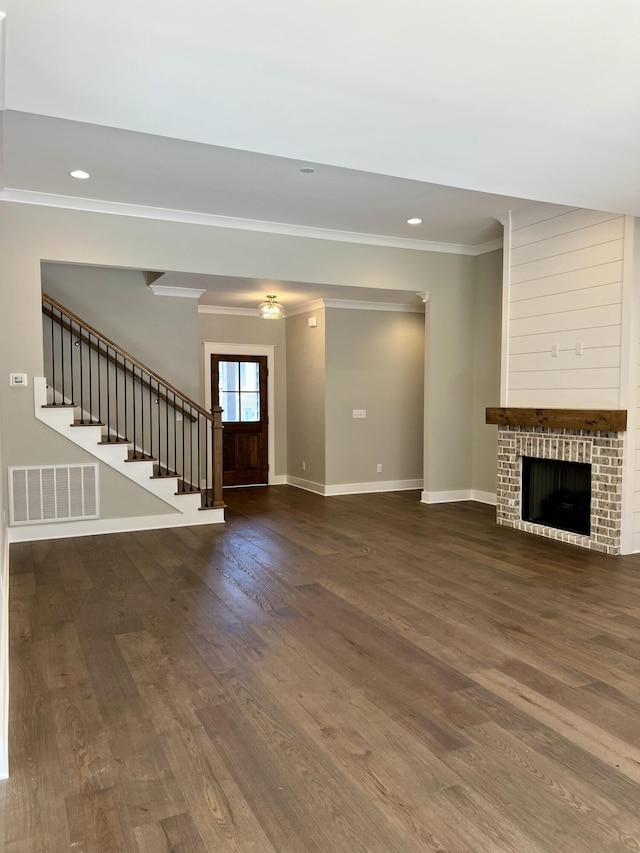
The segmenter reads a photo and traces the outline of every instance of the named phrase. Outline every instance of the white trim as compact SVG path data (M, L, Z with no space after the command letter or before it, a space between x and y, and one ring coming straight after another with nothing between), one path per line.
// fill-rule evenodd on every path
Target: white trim
M179 513L170 513L150 516L104 519L92 521L69 522L8 528L9 543L87 536L144 530L149 530L224 523L224 508L200 511L195 521L193 516L187 517Z
M331 308L350 310L360 310L394 312L423 314L424 310L424 304L422 300L414 305L395 303L349 300L320 298L311 302L287 309L286 313L287 317L324 309Z
M186 288L175 286L151 284L147 288L152 291L155 296L166 297L177 297L199 299L201 295L205 293L207 289L190 288Z
M502 241L496 240L477 245L421 241L413 239L326 229L291 224L239 218L204 213L61 195L10 188L0 191L0 201L28 204L108 214L226 228L334 241L449 254L476 256L499 249Z
M274 475L270 477L268 485L286 485L288 481L287 479L287 475Z
M267 447L269 469L268 480L270 486L273 482L272 472L276 468L275 435L276 430L275 415L275 345L259 344L240 344L213 342L203 342L203 355L204 363L203 368L205 400L205 407L208 411L211 407L211 354L266 356L268 373L267 380L267 413L269 422L268 435L268 449Z
M497 505L497 497L496 493L492 493L479 490L471 490L471 500L482 503L495 506Z
M511 249L512 233L511 210L500 219L504 226L503 278L502 285L502 308L501 341L500 386L500 406L505 408L508 404L509 393L508 384L509 332L509 314L511 301L510 296Z
M395 481L386 481L350 483L331 485L326 485L294 477L288 476L286 481L289 485L327 497L354 494L362 494L397 491L418 490L423 487L423 479Z
M332 496L354 494L359 494L415 490L419 490L423 488L423 478L410 480L351 483L325 486L324 491L325 496Z
M287 476L287 484L297 488L323 496L325 487L321 484L291 476Z
M206 304L199 304L196 311L200 314L231 315L253 317L259 319L258 308L239 308L223 306L219 306Z
M421 495L421 503L431 504L466 501L474 500L473 494L473 490L453 490L449 491L429 492L423 491Z
M0 780L9 778L8 736L9 696L9 608L8 604L9 594L9 546L8 529L5 527L3 548L0 557Z

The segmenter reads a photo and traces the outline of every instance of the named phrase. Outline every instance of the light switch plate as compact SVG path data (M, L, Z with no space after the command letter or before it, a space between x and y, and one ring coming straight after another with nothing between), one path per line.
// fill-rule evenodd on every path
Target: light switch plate
M365 409L354 409L352 415L353 419L364 419L367 417L367 413Z
M26 373L10 373L10 386L19 387L26 387L28 383L28 378Z

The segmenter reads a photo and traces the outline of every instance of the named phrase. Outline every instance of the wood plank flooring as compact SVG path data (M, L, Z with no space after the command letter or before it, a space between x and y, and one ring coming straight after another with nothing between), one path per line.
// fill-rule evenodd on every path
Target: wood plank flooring
M229 492L228 524L12 545L11 553L10 781L0 783L0 849L6 853L105 853L219 853L605 853L640 850L640 557L610 558L495 526L493 509L473 503L421 506L416 492L323 498L285 486Z

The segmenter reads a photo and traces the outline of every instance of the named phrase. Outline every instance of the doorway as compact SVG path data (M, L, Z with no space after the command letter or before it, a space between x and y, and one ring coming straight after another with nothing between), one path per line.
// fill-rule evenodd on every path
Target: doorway
M260 355L234 354L211 354L211 399L214 405L222 406L223 440L223 486L267 485L269 468L268 449L269 426L267 384L267 357Z

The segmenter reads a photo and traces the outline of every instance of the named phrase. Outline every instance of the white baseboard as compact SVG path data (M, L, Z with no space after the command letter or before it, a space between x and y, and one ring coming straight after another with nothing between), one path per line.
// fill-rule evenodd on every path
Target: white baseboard
M497 503L497 498L495 493L493 493L477 490L472 490L471 494L472 494L471 500L478 502L487 504L495 506Z
M321 495L324 495L324 485L295 477L287 476L286 479L287 484L295 487Z
M170 513L158 515L126 518L110 518L46 524L24 525L8 528L8 542L20 542L74 537L177 527L224 523L224 509L212 509L199 512L195 522L193 516L187 517L179 513Z
M332 496L408 490L417 490L422 488L424 480L381 481L330 485L326 485L289 476L287 476L287 484L324 496Z
M9 578L9 542L7 532L5 528L4 545L0 554L0 779L7 779L9 775L8 742L8 710L9 688L9 628L8 624L9 610L8 604L9 592L8 586Z
M427 504L434 504L446 502L475 501L492 505L496 505L496 495L493 493L469 489L471 490L459 490L432 492L423 491L421 495L421 502Z
M390 481L383 481L343 484L329 485L324 487L324 495L329 496L399 491L423 489L423 479L416 479L414 480Z

